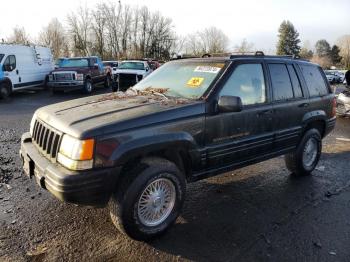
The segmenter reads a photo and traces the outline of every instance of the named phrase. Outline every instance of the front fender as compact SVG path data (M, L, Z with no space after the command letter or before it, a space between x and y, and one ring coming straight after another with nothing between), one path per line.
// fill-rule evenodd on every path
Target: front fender
M163 134L152 136L143 137L128 141L119 145L112 154L110 158L110 162L114 163L114 165L121 165L125 164L128 160L136 157L141 155L146 155L150 153L158 151L163 150L173 149L178 150L182 149L189 153L191 162L195 163L200 160L200 155L197 144L191 135L185 132L180 132L176 133L171 133Z

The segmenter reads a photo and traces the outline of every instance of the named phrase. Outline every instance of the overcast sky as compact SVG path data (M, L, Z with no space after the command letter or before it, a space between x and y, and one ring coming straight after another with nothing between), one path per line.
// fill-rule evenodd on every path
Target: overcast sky
M333 45L340 36L350 33L350 0L226 0L205 1L183 0L121 0L123 4L128 4L137 6L147 5L152 11L159 11L173 20L176 32L180 35L185 35L202 29L206 27L215 26L223 30L230 40L231 49L244 38L254 43L256 49L274 49L277 41L277 31L280 24L284 19L290 20L299 32L302 42L309 41L312 45L319 39L325 38ZM13 27L22 25L30 35L36 37L38 33L53 17L57 17L61 22L66 22L66 15L70 12L75 10L80 5L86 5L92 8L99 0L22 0L1 0L0 31L0 39L5 38L10 34Z

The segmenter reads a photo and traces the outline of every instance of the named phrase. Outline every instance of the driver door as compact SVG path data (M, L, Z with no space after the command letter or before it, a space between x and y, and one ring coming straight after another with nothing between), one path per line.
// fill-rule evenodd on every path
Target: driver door
M15 55L8 55L5 60L3 64L3 66L4 76L10 79L14 88L19 87L20 87L21 78L19 75L19 73L16 67L16 59Z
M237 96L241 98L243 107L242 111L238 112L219 112L206 118L206 128L207 168L218 168L235 165L245 161L253 160L271 151L273 142L272 122L273 114L272 106L269 102L269 97L263 61L257 61L250 63L240 63L235 65L230 76L227 79L218 95L217 100L221 96Z

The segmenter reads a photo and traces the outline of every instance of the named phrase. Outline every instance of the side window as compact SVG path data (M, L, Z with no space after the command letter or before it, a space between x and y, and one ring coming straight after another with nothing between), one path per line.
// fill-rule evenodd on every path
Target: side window
M241 98L243 105L250 105L255 104L262 103L266 102L266 92L264 75L262 65L260 64L242 64L238 65L225 84L223 88L220 93L220 96L237 96Z
M4 71L13 71L16 67L16 59L14 55L9 55L5 60L3 66Z
M303 95L300 82L295 70L294 66L289 64L290 65L287 65L289 73L292 83L294 92L294 96L297 98L303 97Z
M286 65L284 64L268 64L271 76L273 92L273 96L275 101L285 100L290 99L294 97L293 92L292 86L287 69Z
M321 74L320 70L317 66L311 65L300 65L301 70L304 77L311 97L315 96L324 95L328 94L329 92L328 88Z

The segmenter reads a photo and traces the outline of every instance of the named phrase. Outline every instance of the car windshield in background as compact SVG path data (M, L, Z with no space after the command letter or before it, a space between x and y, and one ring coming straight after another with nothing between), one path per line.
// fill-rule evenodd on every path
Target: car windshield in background
M114 67L118 67L118 64L113 62L104 62L103 65L106 66Z
M88 67L89 65L88 59L66 59L62 60L59 66L64 68L67 67Z
M4 56L4 54L0 54L0 64Z
M140 62L122 62L121 64L120 62L118 69L127 69L138 70L142 70L146 69L144 67L144 63Z
M225 65L225 62L205 62L189 61L187 62L170 62L164 65L133 87L133 89L139 90L152 89L152 88L165 90L164 95L168 96L185 98L190 99L197 99L201 97L208 88Z

